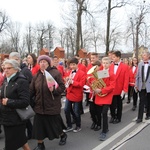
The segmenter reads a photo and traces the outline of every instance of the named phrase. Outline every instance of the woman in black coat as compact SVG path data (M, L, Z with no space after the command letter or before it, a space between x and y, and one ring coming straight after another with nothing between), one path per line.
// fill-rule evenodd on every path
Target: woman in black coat
M4 127L5 137L5 150L16 150L21 147L25 150L30 150L29 146L28 146L27 142L26 133L25 135L26 122L21 120L19 116L16 111L17 108L24 108L28 106L29 102L29 84L27 80L24 75L23 75L18 71L20 71L19 64L16 60L7 60L3 62L4 66L4 71L6 75L6 78L3 84L1 89L1 93L0 120L0 125L1 123Z

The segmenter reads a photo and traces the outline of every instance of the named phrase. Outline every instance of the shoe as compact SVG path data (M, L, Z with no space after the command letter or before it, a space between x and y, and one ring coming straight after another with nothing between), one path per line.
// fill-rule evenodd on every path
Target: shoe
M135 111L136 110L136 106L133 106L132 111Z
M103 133L103 131L100 135L100 141L105 141L106 139L106 133Z
M146 116L145 120L149 120L150 118L150 116Z
M113 123L113 124L117 124L121 122L121 120L117 119L115 119Z
M65 145L66 143L67 138L67 134L65 132L61 137L59 144L60 145Z
M138 123L142 122L142 119L138 119L137 118L136 123Z
M77 127L72 131L75 133L79 132L80 130L81 132L81 127Z
M34 149L32 150L45 150L44 142L42 143L38 143L38 146Z
M90 128L91 129L95 129L96 123L93 122Z
M131 102L129 100L125 103L129 104Z
M72 131L74 129L71 127L67 127L67 129L64 129L63 132L66 132L64 133Z
M99 131L101 128L101 126L96 125L94 129L94 131Z
M111 118L109 122L109 123L113 123L115 119L113 118Z

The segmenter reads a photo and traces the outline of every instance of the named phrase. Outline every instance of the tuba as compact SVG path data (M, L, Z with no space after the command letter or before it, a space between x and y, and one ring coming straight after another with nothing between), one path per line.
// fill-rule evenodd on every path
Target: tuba
M101 88L106 87L106 84L102 78L98 78L98 75L96 70L97 66L93 66L87 73L88 74L92 74L93 76L87 78L88 81L89 79L94 77L95 80L91 83L90 84L90 85L93 91L94 90L98 88L103 89ZM103 94L99 93L98 95L101 97L103 97L107 95L108 94Z

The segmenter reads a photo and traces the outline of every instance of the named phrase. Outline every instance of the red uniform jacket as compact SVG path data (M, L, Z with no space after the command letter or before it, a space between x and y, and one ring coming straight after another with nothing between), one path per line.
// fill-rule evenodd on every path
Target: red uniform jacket
M100 97L100 96L96 94L95 97L95 104L100 105L106 104L110 105L112 102L112 98L114 93L113 93L115 86L116 82L115 80L115 76L113 72L109 70L109 77L105 78L103 78L103 80L106 84L106 87L105 87L101 89L103 91L100 93L104 94L108 94L106 96L102 97Z
M85 84L85 73L81 70L78 69L73 79L73 84L70 84L68 88L67 87L67 92L66 97L67 99L74 102L78 102L82 101L83 97L83 87Z
M129 71L129 84L130 86L134 86L135 84L135 80L138 67L137 66L134 72L132 70L133 67L131 67Z
M116 79L116 83L114 91L114 95L121 95L121 93L122 91L127 92L128 92L129 77L129 70L128 66L124 64L123 65L122 61L118 67L117 71L115 75ZM114 72L114 64L112 64L111 63L110 70Z
M31 70L33 76L39 71L40 67L37 63Z

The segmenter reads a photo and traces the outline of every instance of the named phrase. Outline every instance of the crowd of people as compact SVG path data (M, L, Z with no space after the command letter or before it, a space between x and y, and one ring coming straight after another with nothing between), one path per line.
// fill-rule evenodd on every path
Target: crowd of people
M101 129L100 138L101 142L107 139L107 132L109 132L109 123L117 124L122 121L123 100L127 94L127 104L130 104L132 98L133 100L133 105L132 109L134 112L137 108L137 101L139 96L139 106L136 123L139 123L143 121L143 113L146 112L146 120L150 119L150 71L149 53L145 51L142 55L142 60L138 63L137 58L128 58L122 59L120 51L109 51L108 57L103 57L100 61L98 53L92 52L89 58L80 58L76 56L70 59L62 61L56 55L52 58L46 55L37 56L34 54L28 54L26 59L21 59L19 52L14 52L10 53L9 58L5 60L1 65L0 80L1 93L0 114L0 125L3 125L5 136L5 146L4 150L16 150L21 147L25 150L31 150L27 142L32 138L37 140L37 145L33 150L45 150L44 139L48 137L49 141L60 137L59 145L65 145L67 140L67 132L73 131L75 133L80 132L82 128L82 123L81 116L84 112L83 108L84 94L85 96L86 106L89 106L89 110L92 122L90 128L95 131L99 131ZM35 115L32 123L30 119L23 121L21 119L17 113L16 109L26 108L30 104L35 112ZM61 101L62 93L65 93L66 98L64 107L65 123L61 116ZM53 78L56 84L54 85L49 85L46 75L46 71ZM109 109L111 117L108 122L108 113ZM73 128L73 123L76 126ZM0 132L2 132L1 127Z

